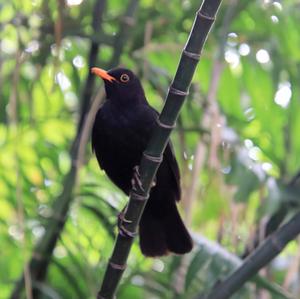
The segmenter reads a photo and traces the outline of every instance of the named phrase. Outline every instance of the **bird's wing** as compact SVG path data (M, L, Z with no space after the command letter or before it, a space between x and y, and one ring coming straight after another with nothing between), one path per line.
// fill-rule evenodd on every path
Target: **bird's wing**
M103 109L108 108L105 105L97 114L92 132L92 147L96 154L99 164L102 169L105 169L103 158L102 156L98 154L100 143L103 147L103 139L107 143L111 139L113 139L116 134L119 134L118 143L122 144L122 148L126 148L127 162L129 160L135 165L139 163L141 153L143 152L147 145L154 129L156 125L156 120L158 116L158 112L147 104L139 106L134 112L136 116L136 120L138 124L133 127L126 127L122 128L124 136L120 136L120 132L113 132L107 129L103 129L99 130L98 127L104 126L105 122L102 122L102 115L107 113L103 113ZM180 177L179 168L173 151L171 142L169 141L165 150L163 163L169 168L170 172L172 188L174 189L176 201L180 199L181 192L180 187ZM110 153L114 148L110 147ZM102 153L107 150L102 149ZM106 134L111 134L108 136L104 135ZM127 133L124 133L125 129Z

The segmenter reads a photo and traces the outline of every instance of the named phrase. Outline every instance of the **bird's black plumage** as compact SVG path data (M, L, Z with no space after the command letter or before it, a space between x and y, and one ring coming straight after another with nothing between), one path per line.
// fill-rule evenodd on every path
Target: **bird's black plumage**
M92 145L100 166L114 183L128 195L132 187L131 182L134 167L139 164L143 153L151 136L158 114L148 103L139 79L129 69L117 68L106 72L100 69L98 75L104 79L107 100L97 113L92 132ZM162 162L156 176L156 185L150 190L150 196L141 219L139 228L140 246L144 256L160 256L172 252L179 254L183 254L192 250L192 240L180 217L176 205L176 201L180 200L180 177L178 165L169 142L164 153Z

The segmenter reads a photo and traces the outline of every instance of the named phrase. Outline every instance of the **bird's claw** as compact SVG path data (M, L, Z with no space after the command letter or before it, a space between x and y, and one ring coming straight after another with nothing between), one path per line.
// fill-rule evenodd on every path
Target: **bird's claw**
M133 176L131 182L133 191L137 191L137 186L138 186L140 190L144 191L140 177L139 166L135 166L133 169Z
M128 223L129 224L133 222L134 221L129 220L125 218L126 208L128 207L125 207L118 215L118 221L117 225L119 230L120 235L124 236L122 237L127 237L134 238L136 236L136 232L132 232L125 227L124 224L124 223Z
M132 221L125 218L125 214L126 210L127 209L123 210L118 214L118 226L119 230L120 228L121 227L123 222L128 223L132 223Z

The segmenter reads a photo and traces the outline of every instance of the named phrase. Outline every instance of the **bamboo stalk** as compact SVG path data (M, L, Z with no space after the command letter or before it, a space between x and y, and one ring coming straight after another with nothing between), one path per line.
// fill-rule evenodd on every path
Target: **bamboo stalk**
M248 256L240 267L236 270L226 279L222 282L218 283L207 296L199 296L198 299L226 299L228 298L242 287L246 281L253 277L259 270L265 266L284 249L286 245L300 233L300 212L298 212L292 219L267 238L253 253Z
M214 122L213 114L217 114L219 118L221 117L218 105L217 104L217 93L220 80L223 69L223 60L227 38L230 26L233 20L233 15L239 6L236 5L237 0L229 0L221 24L221 28L219 35L219 44L217 50L217 55L212 67L212 71L209 88L206 96L207 100L207 105L204 106L203 116L197 127L205 129L210 135L211 144L213 144L215 130L218 129L216 125L216 121ZM192 170L186 174L187 180L187 185L185 189L183 201L185 214L185 223L188 227L191 222L192 216L193 205L197 198L199 175L205 166L207 153L209 146L205 144L203 138L200 138L195 148L193 164ZM176 272L174 284L174 299L183 294L184 290L185 278L188 266L189 257L185 255L181 258L180 265ZM219 142L216 146L219 147Z
M236 255L230 252L219 244L213 241L207 239L201 235L197 234L199 235L194 235L194 240L199 252L201 251L201 255L208 258L211 257L212 263L214 259L218 259L220 265L226 265L227 271L232 272L243 264L243 260ZM288 291L274 282L269 281L265 278L258 274L257 274L250 280L259 288L268 291L277 298L284 299L295 299ZM198 295L193 298L196 299L201 299L203 295ZM216 284L221 281L219 278L215 276ZM196 281L198 279L195 277ZM201 271L201 269L198 270Z
M263 225L263 229L264 231L261 237L261 229L259 224L257 228L254 236L246 246L244 253L242 254L242 258L246 258L251 252L253 250L258 247L263 239L265 239L275 231L277 230L280 225L281 225L288 214L293 207L292 202L288 201L282 200L277 210L271 215L266 224ZM299 172L294 175L284 188L296 188L297 184L300 174ZM299 193L300 190L294 190L295 194Z
M200 54L208 34L215 19L216 14L222 0L205 0L196 15L190 35L183 51L181 57L173 82L171 83L164 107L158 119L156 128L144 154L140 164L140 172L142 187L136 191L131 191L129 202L125 213L126 223L121 223L124 229L134 236L149 195L149 190L158 168L162 160L163 153L168 141L171 131L175 127L175 123L188 91L195 69L200 58ZM103 279L101 288L97 295L97 299L111 299L113 298L122 275L126 267L126 263L134 237L124 237L119 233L109 262Z

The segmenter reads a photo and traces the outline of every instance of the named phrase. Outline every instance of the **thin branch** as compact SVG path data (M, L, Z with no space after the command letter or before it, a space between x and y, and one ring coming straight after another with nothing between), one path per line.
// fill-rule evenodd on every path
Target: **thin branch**
M125 213L126 223L122 223L123 227L133 236L136 232L138 224L149 196L150 187L160 163L171 132L174 126L180 110L184 102L186 96L205 41L213 23L218 9L222 0L205 0L196 15L193 27L186 45L182 53L175 77L170 87L163 110L158 120L156 128L144 154L140 164L140 171L142 186L138 191L131 191L128 206ZM112 299L126 266L126 263L134 238L123 237L119 232L115 246L104 276L101 288L97 296L98 299Z
M101 88L97 93L86 116L86 118L82 128L82 132L80 138L78 148L78 157L76 163L78 168L82 167L85 163L84 157L86 149L86 146L90 137L90 132L97 112L98 108L101 104L105 98L104 88Z
M300 259L300 252L299 243L299 239L298 237L297 244L298 246L296 255L295 256L291 261L290 259L290 264L287 271L286 275L284 279L283 286L286 290L287 289L293 285L296 277L299 282L299 277ZM296 295L295 292L294 294Z
M64 0L57 0L57 17L54 23L54 32L55 42L57 49L57 55L55 56L54 65L55 69L59 68L60 58L61 44L62 40L64 23L63 24L64 6Z
M205 105L202 118L198 126L200 128L204 128L210 135L211 142L209 160L218 161L217 156L217 152L220 142L220 128L216 126L216 125L221 117L219 109L216 102L216 97L221 76L223 69L223 63L224 51L230 26L233 19L232 16L237 9L236 0L229 0L222 23L219 35L219 44L217 53L217 57L214 62L212 69L212 73L208 92L207 93L207 105ZM205 165L205 158L207 154L208 146L206 146L205 141L201 138L197 143L196 147L191 175L187 174L187 183L185 187L183 202L185 213L185 221L188 226L190 224L192 215L193 205L197 197L199 177L199 174ZM184 292L184 283L188 265L188 256L182 256L181 263L174 280L175 282L174 286L175 298ZM216 163L210 165L217 167Z
M137 9L138 8L139 0L131 0L128 5L125 15L121 18L120 30L118 35L116 37L114 43L114 52L111 60L115 65L119 64L120 58L127 40L128 40L129 34L129 28L130 28L135 24L135 20L134 16Z
M22 63L23 63L21 50L18 48L15 55L16 62L12 77L12 89L9 97L8 114L8 119L10 124L14 126L17 126L18 122L18 86L20 78L20 68ZM20 36L19 32L17 32L18 40L18 44L20 44Z
M217 284L207 296L201 296L197 299L227 299L237 291L262 268L267 265L270 261L278 255L291 240L295 239L300 232L300 212L298 212L292 219L267 238L256 250L245 259L244 263L227 278L222 282Z
M108 64L108 68L118 64L120 60L123 50L127 39L128 41L129 30L135 22L134 16L137 9L139 1L137 0L131 0L122 19L123 19L123 23L120 25L120 29L118 33L115 37L114 48L113 55ZM79 144L79 150L77 164L78 168L84 164L84 155L87 143L90 136L91 129L99 106L104 99L104 88L98 90L93 102L91 104L89 110L85 115L85 119L82 125L82 133L80 137ZM94 62L90 61L90 68L96 65L95 60ZM91 95L91 90L83 92L84 96L87 92ZM91 76L91 73L89 73L88 78L94 78L94 76ZM90 85L87 83L86 88ZM93 41L91 49L93 49Z
M83 90L81 98L84 100L81 103L81 110L79 122L79 131L82 127L89 108L91 99L94 85L94 77L89 71L87 78L86 83ZM103 15L106 6L107 0L97 0L94 6L93 13L93 18L92 23L93 33L103 32L102 31L101 27ZM92 40L89 55L89 67L92 67L96 65L100 44Z
M284 220L288 214L290 210L294 207L291 202L287 201L282 201L279 206L277 210L273 213L267 221L268 222L263 224L263 232L261 235L261 229L259 226L256 230L253 239L246 247L244 252L241 256L242 258L246 258L254 249L258 247L262 240L265 239L277 229ZM298 183L300 176L300 172L297 172L291 179L287 184L286 187L289 188L296 187ZM295 190L295 194L297 194L297 191Z
M211 260L210 264L213 265L215 259L218 260L218 265L224 269L224 273L221 269L220 275L224 277L225 271L228 273L233 271L239 267L243 264L243 260L236 255L230 252L219 244L206 238L199 234L194 234L193 237L194 241L198 248L198 251L201 252L201 256L206 257L206 260L212 259ZM269 281L263 277L261 275L257 274L250 280L254 283L260 288L267 290L277 297L284 299L293 299L292 295L283 288L274 282ZM215 279L219 281L219 276ZM214 273L216 270L214 267ZM199 299L199 296L195 297ZM195 277L197 280L197 275ZM207 267L207 265L204 266ZM201 271L201 269L198 270Z

